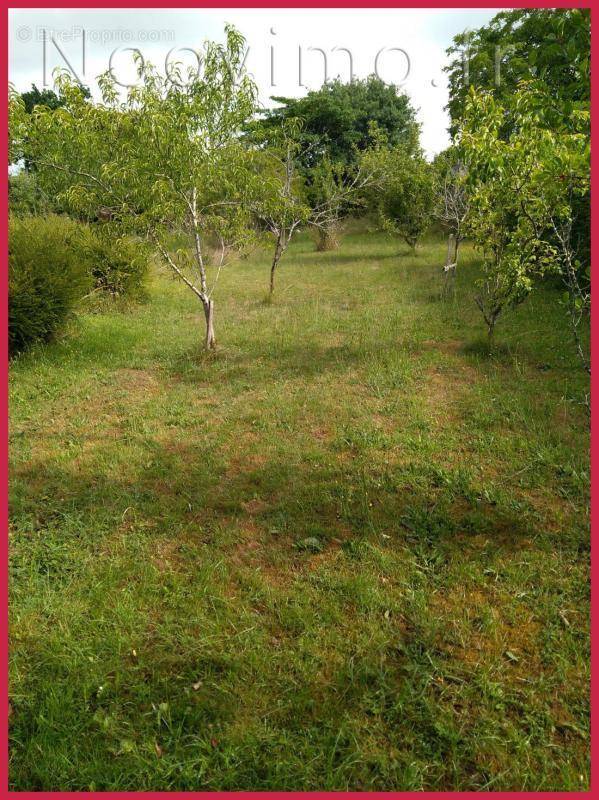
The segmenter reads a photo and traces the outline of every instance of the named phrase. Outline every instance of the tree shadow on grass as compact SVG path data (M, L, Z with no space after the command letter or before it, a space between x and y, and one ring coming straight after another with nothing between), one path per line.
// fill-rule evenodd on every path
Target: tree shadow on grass
M271 735L301 746L297 730L308 731L322 758L336 758L340 747L350 754L352 742L328 735L331 718L365 719L409 761L415 751L453 757L453 735L463 737L465 752L475 745L465 721L481 709L481 690L475 686L454 705L439 677L468 686L480 663L449 656L452 625L462 623L475 643L485 642L463 608L460 575L476 574L479 590L497 583L498 572L480 573L491 555L508 565L542 533L535 518L510 507L478 500L458 474L446 473L442 482L426 463L375 469L356 459L315 469L310 461L262 450L257 441L253 452L210 449L204 440L145 441L147 451L125 478L117 468L107 442L97 441L94 461L87 466L39 461L14 470L12 572L30 592L41 591L53 614L60 614L60 645L55 642L47 619L38 620L35 635L17 641L14 652L36 682L16 696L12 735L37 744L36 758L50 762L57 745L66 749L78 783L87 763L86 740L101 754L121 745L122 734L99 727L95 714L114 713L152 745L157 735L150 704L163 704L170 724L165 757L189 758L191 744L206 730L208 759L227 745L229 729L243 713L256 714L250 684L267 693ZM370 592L388 570L378 562L393 550L406 566L392 612L388 616L387 595ZM38 732L58 729L65 716L76 735L65 729L58 745ZM453 713L454 733L437 725L440 702ZM17 751L22 774L33 772L30 751ZM152 768L144 780L165 789L165 776ZM251 747L235 763L263 758L262 747ZM419 735L405 746L396 744L405 727ZM304 762L285 784L302 787ZM123 608L131 610L130 629L121 633ZM470 612L477 610L480 594L463 601ZM298 546L308 537L318 540L318 551ZM464 776L475 775L465 755L460 762ZM120 777L102 768L103 779L116 784ZM315 658L311 643L320 644L324 666ZM107 700L98 693L97 686L108 686ZM356 596L363 584L364 608ZM503 666L503 654L488 654ZM209 767L221 776L219 761ZM243 782L235 772L233 789ZM93 617L85 628L88 605Z
M490 346L488 339L484 337L480 337L465 343L463 350L464 353L488 360L505 361L511 359L513 351L508 344L501 342L497 342Z
M165 367L169 374L179 380L195 383L199 380L232 381L244 379L260 379L270 382L299 377L309 379L328 373L332 375L345 372L355 367L366 366L373 357L382 357L389 350L398 349L395 342L377 342L373 341L358 345L350 344L320 344L314 341L269 345L260 350L241 349L230 345L218 347L216 351L207 353L192 349L181 353Z
M468 487L461 487L461 474L447 476L441 489L429 465L414 464L366 470L360 462L343 460L314 471L311 461L298 458L291 461L286 453L263 456L254 443L251 455L241 447L232 455L230 449L211 450L202 442L177 441L148 443L133 476L123 479L109 467L111 454L100 441L94 454L104 469L63 466L50 461L21 466L13 472L12 519L17 530L39 531L48 529L81 539L82 546L98 544L106 534L135 520L153 523L147 530L165 533L186 527L202 536L239 520L251 521L271 543L284 540L287 546L310 535L320 537L324 546L336 538L389 537L389 546L400 544L417 554L435 550L467 554L464 546L470 538L483 535L505 550L514 552L544 532L532 512L478 499Z
M399 260L411 254L402 252L390 252L387 249L381 250L359 252L323 251L305 251L295 254L295 269L308 266L325 266L339 264L347 264L354 263L358 269L357 261L367 260L373 263L395 259ZM281 268L285 269L284 261Z

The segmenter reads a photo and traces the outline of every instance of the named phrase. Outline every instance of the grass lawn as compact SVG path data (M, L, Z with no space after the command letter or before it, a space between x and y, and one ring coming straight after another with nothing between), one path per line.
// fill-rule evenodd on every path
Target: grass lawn
M498 322L496 355L484 353L482 319L472 299L478 260L464 245L455 299L438 300L445 244L431 239L414 257L403 245L377 233L353 233L332 253L317 253L308 237L297 240L281 263L275 303L267 305L268 254L258 254L224 271L216 293L217 353L202 354L203 312L195 297L168 274L154 271L149 302L128 313L84 314L64 339L21 358L11 366L11 783L14 790L588 790L589 710L589 491L587 381L575 355L559 291L542 289Z

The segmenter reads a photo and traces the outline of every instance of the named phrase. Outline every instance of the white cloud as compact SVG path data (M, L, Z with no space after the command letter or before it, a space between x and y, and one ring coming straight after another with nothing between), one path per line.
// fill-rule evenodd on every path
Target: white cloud
M51 85L52 68L65 65L63 55L83 81L93 89L96 76L106 69L115 47L122 49L113 56L113 66L124 82L132 75L130 47L138 47L147 59L162 67L171 48L180 51L172 57L193 60L193 55L179 48L198 48L204 39L222 39L224 22L231 22L247 37L248 49L246 65L259 86L261 103L269 106L271 95L302 96L310 89L319 87L324 79L323 56L316 48L321 48L327 55L329 77L349 78L349 56L341 47L352 53L354 76L363 78L374 71L378 52L378 71L382 78L393 83L403 82L402 87L410 95L422 126L422 144L429 156L447 146L446 83L443 67L446 62L445 50L456 33L485 23L500 10L376 9L174 9L94 9L11 9L9 19L9 77L19 91L27 90L32 83ZM51 33L62 54L50 39ZM44 70L44 30L46 34Z

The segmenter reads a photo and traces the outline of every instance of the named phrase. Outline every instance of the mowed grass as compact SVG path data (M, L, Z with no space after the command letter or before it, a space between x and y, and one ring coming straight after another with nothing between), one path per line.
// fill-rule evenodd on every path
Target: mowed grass
M401 244L377 233L347 235L336 253L316 253L309 238L298 239L281 264L275 303L267 305L268 253L259 253L223 272L216 295L217 353L202 354L203 314L191 293L165 273L154 270L149 303L130 312L83 315L65 339L22 358L11 367L11 786L17 790L588 790L589 650L588 416L582 402L588 386L574 352L559 291L544 287L497 325L498 350L491 358L484 351L482 321L471 296L479 262L464 245L454 300L438 300L445 243L432 239L414 256Z

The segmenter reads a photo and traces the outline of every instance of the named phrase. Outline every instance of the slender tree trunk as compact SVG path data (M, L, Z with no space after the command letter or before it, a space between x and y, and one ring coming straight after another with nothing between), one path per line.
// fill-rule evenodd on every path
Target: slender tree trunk
M453 234L449 234L448 239L446 259L446 263L445 265L446 267L455 262L452 260L452 256L455 251L455 238Z
M278 234L272 263L270 271L270 276L269 297L272 298L275 286L275 273L280 259L285 249L283 232Z
M446 258L445 266L443 271L444 273L443 287L441 295L445 299L454 288L454 284L457 258L457 239L453 234L449 234L448 238Z
M202 302L206 321L205 348L207 350L215 349L216 343L216 339L214 331L214 302L210 297L208 293L207 280L198 221L197 200L196 188L192 192L192 197L190 206L191 218L193 227L196 261L200 277L200 292L195 289Z
M202 300L206 323L205 345L205 349L208 350L214 349L216 345L216 339L214 331L214 301L211 299Z
M495 340L494 337L494 333L496 320L496 316L491 316L488 321L488 346L489 352L493 352Z
M570 233L568 232L566 236L561 237L562 241L568 242L568 248L564 254L565 274L563 278L567 291L569 299L568 309L570 320L571 329L579 358L584 368L590 376L591 368L590 358L585 353L579 333L578 327L583 315L583 309L587 305L587 301L581 288L575 268L572 262L572 257L569 248ZM578 300L579 306L576 305Z
M206 276L204 264L200 246L200 241L196 228L195 235L196 251L197 263L199 268L201 284L201 288L199 288L191 281L186 276L178 266L167 251L161 244L156 235L153 235L153 239L158 249L165 261L173 271L191 290L202 303L205 316L206 326L205 340L204 345L206 350L214 349L216 345L216 339L214 331L214 302L208 295Z

